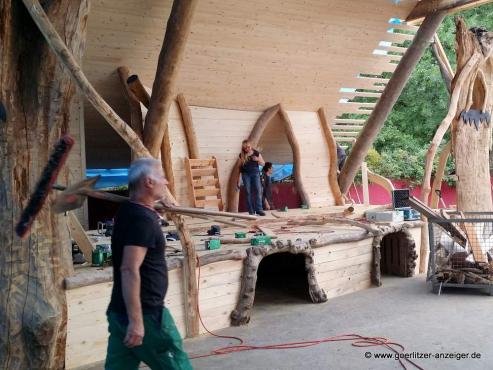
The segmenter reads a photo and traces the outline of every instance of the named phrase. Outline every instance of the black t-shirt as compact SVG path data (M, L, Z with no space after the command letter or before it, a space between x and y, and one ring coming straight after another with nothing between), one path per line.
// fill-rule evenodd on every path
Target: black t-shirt
M259 166L258 161L255 161L251 159L252 155L257 157L261 154L256 150L253 150L253 154L250 156L248 156L246 161L241 167L241 173L245 173L252 174L259 173Z
M163 308L164 299L168 286L168 273L165 258L165 240L158 219L158 215L152 210L142 205L130 202L122 204L115 217L115 222L112 237L112 253L114 285L108 310L126 315L126 309L122 294L121 275L120 269L122 262L124 247L128 245L147 247L146 255L140 269L141 284L140 295L143 313L153 313Z

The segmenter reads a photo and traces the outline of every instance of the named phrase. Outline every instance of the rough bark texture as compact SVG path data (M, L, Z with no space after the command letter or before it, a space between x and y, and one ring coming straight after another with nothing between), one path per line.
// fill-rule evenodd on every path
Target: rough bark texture
M174 0L170 16L167 24L165 36L160 54L150 102L149 111L146 117L144 132L144 143L154 157L158 157L164 136L167 131L169 110L172 100L175 95L174 91L177 74L184 52L192 21L194 10L199 0ZM165 160L171 153L165 153Z
M292 243L290 240L286 243L279 241L266 246L247 248L247 256L244 261L240 297L235 309L231 314L231 321L232 325L237 326L247 324L250 320L250 312L253 306L254 301L258 267L262 259L267 256L276 253L288 252L294 254L305 254L305 267L308 276L309 294L313 303L321 303L327 301L326 293L319 287L317 282L313 257L313 252L308 242L298 242Z
M141 141L143 137L143 126L142 111L139 99L135 95L128 85L127 80L129 78L130 74L128 67L124 66L120 66L117 70L125 97L129 105L130 115L130 125Z
M339 177L339 182L342 194L346 194L353 181L356 174L374 141L379 133L406 83L411 74L427 47L436 30L441 23L445 15L442 11L428 15L416 34L412 43L402 58L393 75L386 86L384 91L357 139L346 161Z
M472 109L491 116L493 101L492 97L493 75L493 32L487 32L483 30L468 30L464 21L459 17L456 22L457 29L456 33L457 75L461 73L469 59L476 54L480 55L479 62L471 72L467 74L458 102L458 113L452 122L453 150L456 165L457 183L457 206L459 211L492 211L492 202L489 163L489 152L491 141L491 123L480 122L477 128L472 124L466 124L459 114ZM460 87L459 83L454 79L452 86L453 91Z
M0 123L0 254L0 369L59 369L64 368L67 310L62 280L72 271L71 249L62 215L54 215L48 201L40 213L27 240L23 241L14 235L14 226L22 208L27 202L55 142L61 134L67 132L74 102L75 85L46 43L25 7L21 1L0 0L0 100L7 110L7 121ZM60 0L45 2L45 10L77 61L83 53L88 6L85 0ZM62 172L58 179L58 183L66 183L67 173Z

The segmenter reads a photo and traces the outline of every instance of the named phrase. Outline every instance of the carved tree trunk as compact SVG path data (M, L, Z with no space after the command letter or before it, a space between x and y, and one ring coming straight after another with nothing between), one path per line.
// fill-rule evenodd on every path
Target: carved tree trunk
M67 314L65 295L62 284L65 277L72 271L71 251L64 219L50 211L48 202L43 208L33 226L31 234L24 242L14 235L14 226L34 187L37 179L49 156L52 146L62 133L67 132L73 109L75 86L48 46L21 1L0 0L0 97L0 101L5 108L7 117L5 121L0 120L0 341L0 369L57 369L64 368ZM57 29L63 36L76 58L80 59L83 50L88 6L86 0L60 0L45 2L45 9ZM59 182L66 182L66 173L60 173Z
M457 18L456 23L457 28L456 37L457 68L456 77L474 53L480 55L479 61L468 75L463 84L458 104L458 112L452 123L453 145L453 151L455 158L457 179L457 208L462 211L492 211L492 203L489 164L489 150L491 142L491 123L486 123L491 116L492 110L493 60L492 55L493 49L493 33L477 29L470 31L462 18ZM452 85L453 90L457 88L457 82L454 78Z

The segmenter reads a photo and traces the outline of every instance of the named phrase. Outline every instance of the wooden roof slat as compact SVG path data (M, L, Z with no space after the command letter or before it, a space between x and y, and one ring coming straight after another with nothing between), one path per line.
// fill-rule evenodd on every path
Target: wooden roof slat
M448 13L452 13L485 4L492 2L493 0L424 0L417 3L406 19L407 22L413 24L418 24L422 22L427 15L433 12L441 11L445 11Z

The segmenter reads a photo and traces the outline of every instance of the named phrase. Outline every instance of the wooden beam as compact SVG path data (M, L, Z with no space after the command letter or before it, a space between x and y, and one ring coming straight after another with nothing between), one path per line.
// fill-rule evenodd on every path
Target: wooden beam
M190 159L199 159L199 149L196 134L193 123L191 112L184 95L180 93L177 96L176 100L178 104L182 119L182 123L184 130L187 143L188 150L188 154Z
M293 175L296 188L297 191L300 196L302 203L310 207L310 201L307 193L304 186L303 181L303 177L301 173L301 153L299 144L297 140L288 115L286 111L280 106L279 109L279 114L281 118L286 134L287 138L292 150L293 154Z
M140 80L138 76L139 75L133 75L129 76L126 81L127 84L129 88L138 100L148 109L149 109L150 101L150 96L146 89Z
M130 73L128 67L122 66L116 69L118 73L125 97L129 105L130 113L130 125L135 132L138 136L141 141L143 137L143 125L142 112L139 99L135 95L127 83L128 78Z
M85 232L82 226L77 218L73 212L68 212L68 218L67 220L70 231L71 236L77 244L85 257L86 261L91 261L93 248L92 244L88 236Z
M154 157L158 156L168 124L169 109L174 96L174 92L176 80L190 30L194 11L199 0L174 0L170 15L167 24L165 36L158 61L158 65L151 95L149 110L145 120L144 133L144 144L149 150ZM167 162L167 157L171 157L170 148L164 148L170 152L163 153Z
M439 198L435 190L440 190L447 161L451 151L451 141L449 141L443 149L440 155L439 163L435 172L435 176L432 187L430 206L434 209L438 208L438 204Z
M436 30L443 20L445 14L444 12L430 14L425 20L419 29L411 45L406 52L387 85L375 108L368 119L366 124L355 143L347 159L339 177L339 183L343 194L347 193L351 184L369 149L372 145L386 120L416 65L426 49Z
M369 193L368 172L367 163L363 162L361 166L362 177L363 197L363 201L365 206L370 206Z
M454 76L454 73L446 55L437 34L435 34L434 39L434 43L433 41L431 47L432 54L436 60L439 66L440 71L448 92L450 95L451 89L451 82Z
M422 22L425 18L431 14L438 12L444 12L448 14L464 10L470 8L489 3L493 1L493 0L423 0L418 2L414 9L410 13L406 19L406 22L410 24L418 24Z
M144 146L138 136L118 115L97 92L88 80L76 60L59 35L51 23L38 0L22 0L37 26L45 38L48 44L57 56L88 100L93 106L123 139L138 156L151 156L148 150Z
M329 156L329 174L328 172L329 185L335 201L335 205L344 205L344 201L339 186L337 179L338 166L337 155L337 145L326 115L325 110L322 106L318 111L318 114L322 130L328 150Z

